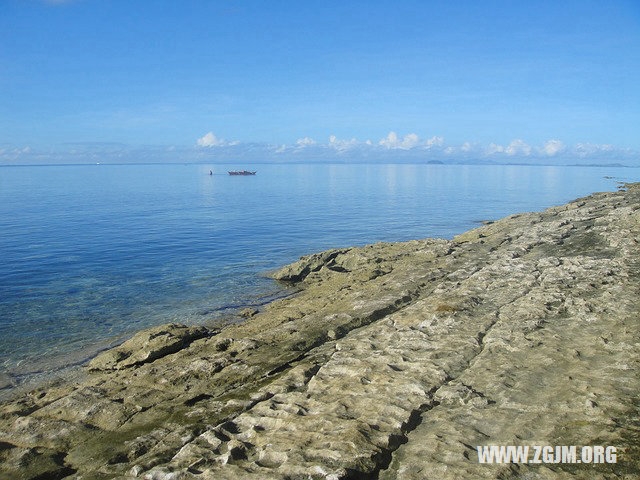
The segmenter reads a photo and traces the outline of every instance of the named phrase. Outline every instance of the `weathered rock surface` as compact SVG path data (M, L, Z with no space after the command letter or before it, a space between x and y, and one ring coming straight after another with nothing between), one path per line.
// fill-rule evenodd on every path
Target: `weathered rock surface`
M640 185L632 184L624 191L597 194L543 212L515 215L483 226L448 241L434 239L333 250L306 257L274 274L275 279L297 283L302 291L294 297L276 301L245 322L218 331L172 324L148 330L91 361L82 380L48 385L0 406L0 479L285 479L638 478L640 363ZM480 465L475 445L613 445L618 447L618 463L598 465Z
M87 364L90 370L116 370L136 366L153 361L167 355L183 349L195 340L208 336L208 330L203 327L188 327L177 324L168 324L142 331L132 337L121 345L100 354Z

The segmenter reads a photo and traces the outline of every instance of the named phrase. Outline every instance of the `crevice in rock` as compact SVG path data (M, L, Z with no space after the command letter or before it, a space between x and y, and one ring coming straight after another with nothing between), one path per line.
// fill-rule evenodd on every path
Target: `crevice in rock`
M212 398L212 396L208 394L200 394L198 395L185 401L184 404L186 406L192 406L201 401Z
M326 266L329 270L340 273L350 273L351 271L341 266L334 263L326 265Z
M195 335L178 343L159 349L151 354L148 358L131 364L123 368L136 368L145 364L152 363L159 359L175 354L190 347L192 343L203 338L214 336L219 332L217 331L209 331L202 335Z
M273 369L266 374L265 377L270 377L282 372L291 368L293 364L302 361L307 355L308 351L298 356L291 360Z
M0 451L4 450L8 450L14 448L16 448L16 446L10 443L2 441L0 441Z
M346 469L346 474L341 477L342 480L377 480L381 472L387 469L393 460L393 453L402 445L408 442L408 437L409 433L417 428L422 422L423 416L425 413L439 405L439 402L432 401L430 400L412 411L407 421L403 423L399 434L390 435L388 442L388 447L375 454L372 459L377 466L370 472L365 472L354 469ZM428 398L432 399L435 392L440 387L434 387L428 394Z
M461 384L471 392L479 397L484 399L487 400L488 404L494 404L497 402L494 400L492 400L487 397L484 393L477 390L473 387L464 383L465 382L461 382Z
M342 249L322 254L317 254L302 258L299 262L307 261L308 262L298 273L285 276L276 277L277 280L290 284L293 284L301 282L311 273L319 271L322 267L327 266L339 255L348 252L350 249ZM313 262L317 259L317 263Z

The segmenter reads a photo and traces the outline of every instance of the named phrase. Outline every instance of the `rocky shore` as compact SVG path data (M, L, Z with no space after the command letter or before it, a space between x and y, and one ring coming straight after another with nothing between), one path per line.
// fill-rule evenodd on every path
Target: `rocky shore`
M471 479L640 478L640 184L627 184L617 192L599 193L542 212L513 215L447 240L433 239L332 250L309 256L274 273L274 278L300 287L300 294L274 302L242 323L218 329L170 324L141 332L123 344L92 359L81 378L42 387L0 406L0 479L146 479L150 480L209 479ZM536 464L484 465L478 463L476 445L614 445L618 450L616 464Z

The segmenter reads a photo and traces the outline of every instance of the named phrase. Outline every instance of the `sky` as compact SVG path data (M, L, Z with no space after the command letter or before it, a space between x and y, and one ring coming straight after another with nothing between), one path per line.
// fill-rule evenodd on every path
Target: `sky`
M626 1L352 1L50 0L0 0L0 164L63 162L244 160L249 161L386 161L618 163L640 165L640 1Z

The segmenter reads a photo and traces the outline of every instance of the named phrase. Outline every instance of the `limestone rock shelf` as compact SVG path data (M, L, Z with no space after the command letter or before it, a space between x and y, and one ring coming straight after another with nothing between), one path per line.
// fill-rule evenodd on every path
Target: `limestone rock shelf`
M171 324L141 332L117 348L103 353L90 362L82 379L47 385L0 406L0 479L291 479L638 478L640 363L640 185L630 184L616 192L600 193L540 212L513 215L448 240L433 239L332 250L308 256L274 274L274 278L294 284L301 290L296 296L273 302L263 311L241 323L217 330ZM478 465L475 445L617 445L619 463L599 465Z

